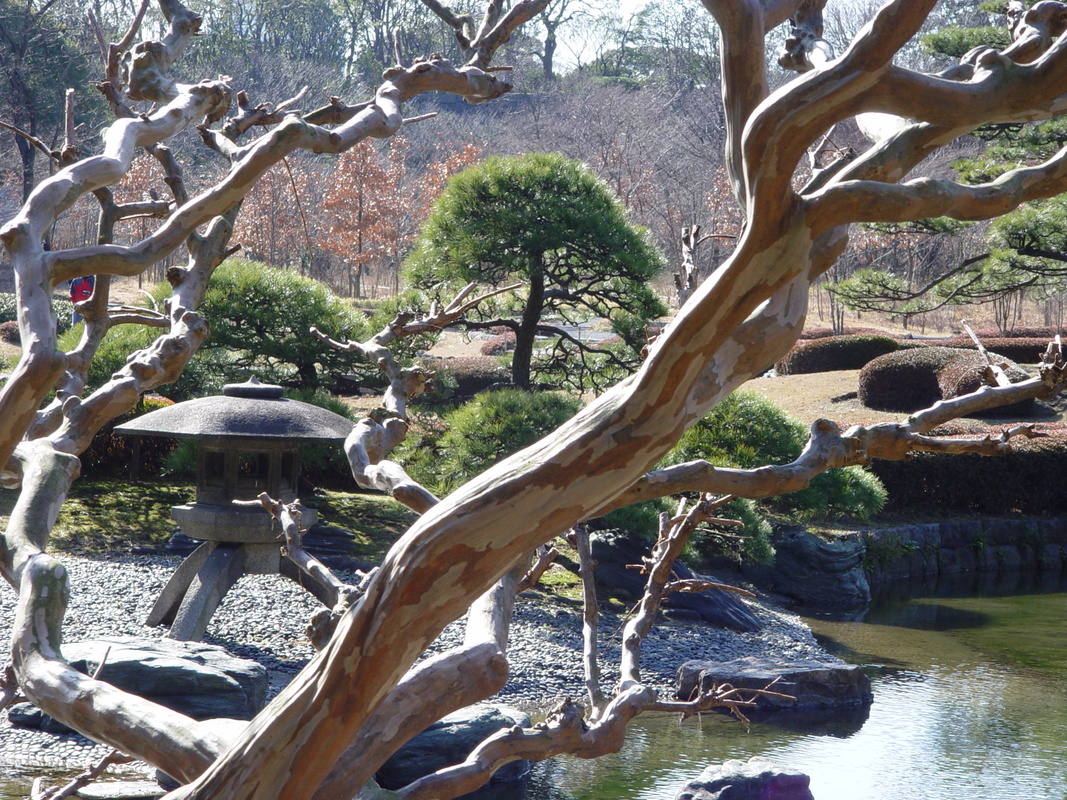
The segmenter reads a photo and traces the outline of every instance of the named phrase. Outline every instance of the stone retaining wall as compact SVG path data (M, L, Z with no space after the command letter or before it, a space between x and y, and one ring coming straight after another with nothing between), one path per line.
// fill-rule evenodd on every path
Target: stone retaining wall
M906 579L926 579L972 572L1009 572L1014 571L1060 573L1067 569L1067 519L986 519L933 523L870 531L857 532L865 550L862 562L869 584Z
M969 574L1011 574L1060 576L1067 568L1067 519L1051 518L1002 519L984 518L973 520L922 524L872 530L860 530L829 536L816 535L799 526L789 526L776 531L773 538L776 554L774 565L742 565L743 576L761 587L793 599L803 608L835 610L864 609L871 599L870 586L883 583L916 582Z

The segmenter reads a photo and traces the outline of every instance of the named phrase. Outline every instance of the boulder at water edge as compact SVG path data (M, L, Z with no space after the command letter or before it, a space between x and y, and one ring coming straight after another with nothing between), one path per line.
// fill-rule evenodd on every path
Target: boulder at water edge
M516 726L529 727L530 719L526 714L505 705L475 705L450 714L404 744L376 773L375 779L382 788L396 790L424 776L443 768L463 762L480 743L499 730ZM524 761L516 761L505 766L493 776L492 784L516 781L524 777L530 765Z
M776 767L770 760L760 757L754 757L747 762L733 760L706 768L699 778L687 784L679 794L676 800L814 800L809 788L810 777L798 772L787 772Z
M266 669L258 663L232 656L224 648L199 642L119 636L111 636L85 642L64 644L63 651L70 664L90 676L104 662L99 678L117 687L199 720L218 718L250 719L263 707L268 681ZM11 723L58 733L70 731L31 706L10 711Z
M677 675L677 696L684 699L694 696L698 689L705 690L714 685L729 684L735 688L750 689L763 689L773 682L772 691L794 697L796 701L775 696L758 696L755 711L808 711L866 705L872 703L873 697L869 678L860 666L840 663L826 663L808 660L794 661L769 658L747 657L726 662L691 660L680 666Z
M800 527L786 527L775 532L773 539L775 558L772 564L744 564L741 569L745 577L760 586L787 596L806 608L828 609L840 613L866 608L871 598L870 588L862 564L867 549L857 534L826 538L815 535Z
M649 545L629 535L615 531L602 531L591 536L591 551L595 563L594 572L598 590L604 596L617 596L631 603L639 600L643 593L647 577L639 570L632 569L631 565L640 564L649 554ZM664 611L683 610L699 620L728 629L744 632L755 632L761 629L759 620L744 602L737 595L715 588L700 592L679 592L668 595L663 601ZM682 580L697 577L682 562L676 561L673 572Z

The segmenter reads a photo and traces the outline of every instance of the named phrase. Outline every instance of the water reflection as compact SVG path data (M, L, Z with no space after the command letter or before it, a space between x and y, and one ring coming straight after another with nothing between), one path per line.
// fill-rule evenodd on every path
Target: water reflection
M762 754L784 767L808 772L816 800L1064 800L1067 793L1067 641L1064 636L1067 613L1067 584L1063 579L1032 581L1015 575L977 584L972 577L938 587L921 587L918 600L889 596L871 608L862 621L810 620L818 636L846 659L871 666L875 700L867 720L836 735L831 731L805 732L763 722L748 727L711 715L679 725L673 720L639 719L625 751L609 763L561 759L537 769L532 794L538 800L674 799L682 783L697 776L707 764Z

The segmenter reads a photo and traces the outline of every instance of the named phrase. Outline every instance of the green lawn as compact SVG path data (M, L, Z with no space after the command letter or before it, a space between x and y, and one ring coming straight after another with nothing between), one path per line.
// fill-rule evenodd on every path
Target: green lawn
M54 527L50 545L57 550L87 554L126 552L137 546L162 547L177 528L170 518L170 507L191 501L194 489L186 483L118 480L83 480L75 483ZM321 522L351 530L354 534L351 556L375 563L416 518L414 513L385 496L326 492L303 499L304 505L317 509ZM4 525L19 494L15 490L0 490L0 525Z

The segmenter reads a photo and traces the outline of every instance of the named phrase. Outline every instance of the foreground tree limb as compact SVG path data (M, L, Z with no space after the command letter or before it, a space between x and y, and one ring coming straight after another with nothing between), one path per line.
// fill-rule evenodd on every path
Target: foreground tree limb
M809 283L832 265L847 241L846 225L865 209L831 199L874 195L870 182L885 183L885 214L942 201L976 216L997 214L1034 194L1031 187L1059 179L1056 161L1011 178L1025 187L995 186L991 200L912 184L894 189L933 149L982 123L1045 118L1064 106L1065 44L1061 38L1036 57L1030 48L983 55L952 75L922 76L892 66L892 55L921 26L933 0L890 0L841 56L769 95L763 36L775 25L805 9L801 0L704 0L720 24L731 178L747 220L735 252L692 296L652 348L638 373L598 398L558 431L494 467L447 498L418 497L424 514L392 549L358 601L344 614L330 643L223 752L197 725L98 686L63 664L59 648L63 587L56 582L61 568L42 552L68 479L63 477L103 420L135 401L138 392L176 376L206 332L195 299L227 248L205 246L195 229L210 220L223 239L226 223L219 221L272 165L296 149L336 154L368 137L387 137L404 125L403 102L424 91L444 90L482 101L508 90L481 62L458 69L440 59L392 68L371 102L287 117L252 144L231 149L235 165L218 185L179 204L159 230L127 248L107 244L45 254L43 234L79 194L108 184L123 174L135 149L221 110L225 86L159 83L160 112L117 122L109 131L104 154L81 161L40 184L14 221L0 231L16 272L26 356L0 394L0 465L24 486L19 513L2 540L2 573L20 592L15 665L25 692L58 718L190 782L168 797L207 800L302 800L324 785L354 741L395 740L397 691L429 642L536 547L614 502L642 480L689 426L735 388L788 351L803 325ZM134 275L188 241L194 259L171 277L176 292L166 312L173 335L135 357L100 393L63 402L64 421L47 439L20 445L45 396L70 359L57 349L47 294L57 282L83 274ZM481 746L467 763L410 787L409 796L451 797L484 781L501 762L567 750L587 757L618 747L626 721L643 709L697 709L722 697L669 705L636 684L615 698L592 727L567 708L538 732L507 731ZM854 162L823 171L797 191L793 177L831 125L862 111L907 112L918 118ZM962 400L954 407L936 407L904 436L883 428L827 440L825 450L874 456L932 444L922 426L979 401ZM476 60L500 45L534 4L489 1L479 27L460 25ZM362 435L359 472L380 465L398 435L405 411L400 402ZM146 69L129 96L154 90L151 69L177 55L180 37L129 63ZM362 787L378 767L384 751L369 748L348 763L345 787ZM195 21L170 4L163 12L182 36L195 33ZM491 677L472 673L467 698L490 689ZM1042 388L1061 388L1062 374ZM1016 398L1006 386L997 399ZM31 474L52 459L40 478Z

